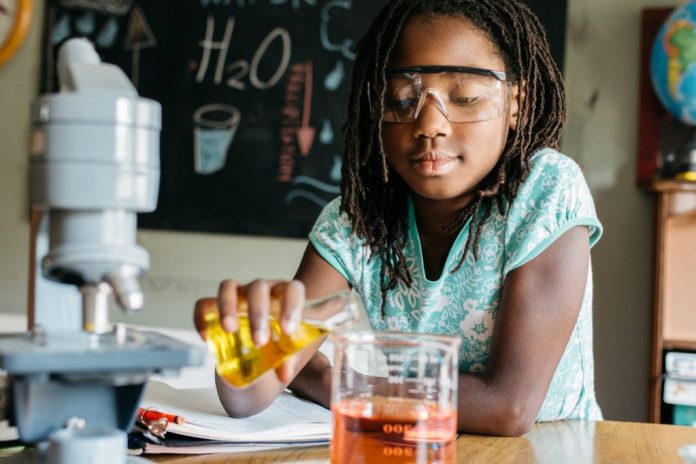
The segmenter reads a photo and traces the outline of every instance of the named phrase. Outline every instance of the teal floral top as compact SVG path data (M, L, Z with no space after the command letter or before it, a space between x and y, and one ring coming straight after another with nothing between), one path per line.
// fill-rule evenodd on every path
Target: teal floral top
M574 226L588 226L590 234L590 247L601 237L602 227L597 218L591 195L579 166L571 159L553 150L545 149L532 156L530 174L511 203L506 205L503 215L495 208L483 227L479 241L479 259L475 261L472 253L468 253L465 265L455 274L450 273L461 258L469 233L469 227L463 227L451 249L440 278L434 281L426 278L413 206L409 199L409 238L404 254L413 282L411 289L401 283L387 294L386 317L382 318L379 280L380 262L352 231L352 226L346 216L339 213L340 198L325 207L310 234L310 240L320 255L354 286L363 299L372 327L376 330L389 330L456 335L461 338L460 372L479 372L485 369L488 361L496 315L506 275L536 257L565 232ZM602 414L595 398L592 341L592 276L590 267L584 297L578 319L551 383L537 419L541 421L568 419L601 420Z

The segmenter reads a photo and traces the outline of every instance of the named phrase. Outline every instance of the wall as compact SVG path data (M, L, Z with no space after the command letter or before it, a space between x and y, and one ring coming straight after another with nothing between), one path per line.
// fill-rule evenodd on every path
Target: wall
M653 223L653 198L635 189L633 184L636 146L639 27L641 7L649 5L673 5L677 0L570 0L566 69L570 116L562 149L586 167L585 173L592 189L600 218L605 226L605 235L593 251L595 278L595 348L598 396L607 418L625 420L645 420L647 416L647 382L649 353ZM218 281L226 276L244 281L259 277L291 277L306 241L142 231L138 239L152 254L152 269L144 283L148 307L131 322L188 327L191 308L197 296L214 294ZM40 13L37 15L31 35L19 54L0 70L0 183L0 311L23 312L26 305L28 249L26 140L28 136L29 104L37 87ZM43 0L37 0L37 14L42 10Z
M595 329L596 384L598 398L607 418L627 420L645 420L647 416L647 397L652 294L653 230L654 199L651 195L638 191L634 185L637 132L639 47L640 39L640 10L646 6L671 6L680 2L673 0L571 0L569 4L569 23L566 54L566 68L569 108L569 119L563 143L563 150L585 167L585 174L592 190L600 219L606 229L603 238L593 250Z
M18 53L0 69L0 267L0 311L23 311L26 304L27 291L28 247L29 238L27 168L28 164L26 144L29 136L29 104L36 92L39 69L39 54L40 28L36 26L41 22L43 0L35 3L33 23L27 39Z
M270 278L290 278L294 273L306 245L305 240L146 231L139 231L138 242L151 253L151 269L142 283L146 295L147 307L137 315L126 318L115 314L114 319L134 323L181 327L191 327L191 312L196 299L202 296L215 295L219 282L226 277L248 282L260 276ZM35 15L31 32L18 54L0 70L0 168L0 266L0 312L25 312L27 296L29 233L28 212L28 163L26 145L29 135L30 103L36 94L40 69L39 57L42 38L40 28L45 0L35 0Z

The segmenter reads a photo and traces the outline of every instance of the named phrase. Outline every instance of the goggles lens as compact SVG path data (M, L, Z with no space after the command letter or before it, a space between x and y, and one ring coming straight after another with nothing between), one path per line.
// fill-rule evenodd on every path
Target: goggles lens
M416 120L429 95L449 122L475 122L493 119L500 116L507 110L510 82L500 78L503 73L489 71L491 74L484 74L486 70L430 72L416 72L405 69L388 72L382 117L385 122L411 122Z

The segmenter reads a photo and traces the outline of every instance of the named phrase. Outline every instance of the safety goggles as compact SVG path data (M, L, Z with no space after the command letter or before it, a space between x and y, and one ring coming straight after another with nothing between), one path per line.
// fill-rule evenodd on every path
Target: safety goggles
M511 82L505 72L471 67L445 66L424 66L393 69L387 71L382 120L386 122L403 123L413 122L417 119L429 95L449 122L478 122L497 118L507 111L511 92Z

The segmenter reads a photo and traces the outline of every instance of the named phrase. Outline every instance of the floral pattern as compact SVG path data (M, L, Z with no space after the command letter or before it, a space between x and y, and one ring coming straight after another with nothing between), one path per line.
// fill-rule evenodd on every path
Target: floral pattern
M413 281L411 289L401 283L387 295L386 317L382 318L379 282L380 260L373 256L354 233L347 218L339 212L340 198L326 206L310 234L310 240L319 253L353 285L362 297L372 326L376 330L393 330L417 333L434 333L458 336L462 341L460 354L460 372L481 372L487 365L496 315L506 274L536 257L566 231L577 225L589 226L591 247L597 242L602 232L589 189L578 165L571 159L548 148L535 154L531 161L531 171L512 202L506 205L502 214L495 208L483 227L478 249L479 259L475 261L471 252L467 255L465 265L455 274L450 273L461 258L468 236L468 226L463 228L453 244L439 280L433 281L426 279L413 207L409 198L409 239L404 253ZM592 276L591 265L579 317L553 378L537 420L584 419L597 420L603 418L594 394L594 366L592 348Z

